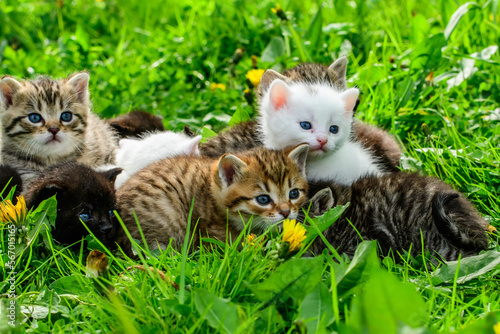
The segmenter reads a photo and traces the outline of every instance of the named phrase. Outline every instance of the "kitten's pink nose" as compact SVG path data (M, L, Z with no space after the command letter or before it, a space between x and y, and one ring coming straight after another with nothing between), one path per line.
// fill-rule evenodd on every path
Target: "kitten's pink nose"
M328 142L328 138L326 136L322 135L318 135L316 138L321 147L322 147Z
M288 205L284 204L278 208L279 213L285 218L287 218L290 214L291 211Z
M48 131L55 136L60 130L59 128L49 128Z

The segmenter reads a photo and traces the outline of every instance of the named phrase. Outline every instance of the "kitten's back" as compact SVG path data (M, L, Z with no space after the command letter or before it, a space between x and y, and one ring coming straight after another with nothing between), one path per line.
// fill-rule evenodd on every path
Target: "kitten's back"
M488 247L489 240L486 232L487 224L470 202L462 195L443 182L434 178L421 176L415 173L394 173L376 177L371 176L360 179L351 186L344 186L328 181L310 183L310 197L328 186L333 192L334 205L343 205L349 202L349 206L340 219L325 232L326 239L340 251L352 256L360 240L356 231L349 222L353 224L364 240L378 240L384 256L391 248L393 252L411 249L414 256L422 252L422 239L424 248L448 260L456 260L459 254L466 256L474 255ZM321 252L325 246L319 239L313 247L314 252Z

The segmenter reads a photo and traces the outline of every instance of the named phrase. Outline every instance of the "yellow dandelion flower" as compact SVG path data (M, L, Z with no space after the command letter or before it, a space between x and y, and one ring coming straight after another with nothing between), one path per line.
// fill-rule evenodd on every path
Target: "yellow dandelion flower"
M254 87L256 87L259 85L261 78L265 71L266 70L260 69L253 69L249 71L248 71L246 75L246 78L251 82Z
M496 227L495 227L492 225L488 224L487 229L488 231L492 233L497 231Z
M212 83L211 86L211 90L214 91L217 89L219 89L223 91L227 90L226 89L226 86L224 84L218 83Z
M493 328L495 334L500 334L500 323L498 323L494 325Z
M2 203L0 203L0 224L4 224L8 223L21 224L25 222L27 210L25 200L22 195L17 197L17 203L14 205L11 200L6 200Z
M302 243L306 238L305 233L306 235L306 231L304 226L299 223L297 223L295 219L289 220L291 219L286 219L283 223L283 242L289 242L289 252L292 252L302 247Z
M256 235L252 233L253 234L249 234L246 239L246 243L251 246L254 246L255 245L255 241ZM244 243L242 243L242 246L244 246Z
M276 4L276 7L271 9L271 11L275 14L281 19L285 21L287 20L287 17L283 10L281 8L279 4Z

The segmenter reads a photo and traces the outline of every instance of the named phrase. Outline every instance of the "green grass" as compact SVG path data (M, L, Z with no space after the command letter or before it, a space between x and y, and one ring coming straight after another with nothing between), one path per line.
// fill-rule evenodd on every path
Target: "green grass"
M163 117L167 129L180 129L184 123L204 134L224 128L235 113L233 121L255 115L255 107L244 100L245 74L252 67L251 55L257 56L259 68L285 69L305 60L328 64L341 55L347 55L349 84L359 87L363 96L356 117L389 130L405 146L403 169L416 170L442 179L467 195L493 226L500 227L499 180L500 54L496 48L500 40L498 0L482 1L461 7L466 1L438 0L329 1L322 3L308 0L280 2L290 21L284 22L271 12L275 2L223 1L96 1L86 0L30 1L0 0L0 73L29 78L41 74L61 77L86 68L91 74L91 94L95 111L106 118L140 108ZM443 266L437 273L427 257L377 260L374 243L362 243L354 260L334 261L331 256L280 261L275 256L279 241L268 236L261 246L217 245L189 254L171 250L150 253L135 262L116 252L105 251L110 259L110 281L115 291L106 295L99 283L85 277L85 259L89 249L72 250L55 245L50 235L50 222L41 212L31 215L28 236L35 238L21 253L22 242L18 244L16 284L17 332L41 332L200 333L208 332L265 333L322 332L359 333L388 333L418 328L419 332L452 333L493 333L493 327L500 319L498 238L492 234L492 250L475 258ZM0 332L11 330L4 316L8 302L7 231L3 229L0 291L2 299ZM127 267L139 264L160 270L185 289L179 291L152 271L126 271ZM235 50L246 47L240 63L230 63ZM211 91L211 83L223 83L227 89ZM472 73L462 82L456 81L461 73ZM100 246L89 237L90 249Z

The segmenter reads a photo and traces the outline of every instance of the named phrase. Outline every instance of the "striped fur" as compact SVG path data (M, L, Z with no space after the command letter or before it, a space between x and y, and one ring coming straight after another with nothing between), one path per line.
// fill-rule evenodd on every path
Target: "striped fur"
M236 155L225 155L219 159L213 159L206 157L182 156L161 160L143 169L129 179L117 192L117 205L121 217L134 238L141 239L132 212L135 212L149 246L153 248L165 248L172 239L177 247L183 244L191 205L193 198L192 227L197 224L193 246L198 246L200 234L221 240L234 239L244 227L244 223L252 217L252 230L261 230L288 217L296 218L302 205L306 198L308 187L305 178L305 162L308 146L302 145L289 152L273 151L262 148ZM130 243L123 232L117 242L130 252ZM262 195L269 195L272 200L269 204L260 205L255 198ZM295 189L299 191L297 198L290 198L290 191Z
M446 260L456 260L459 254L466 256L474 255L488 247L489 239L486 233L487 223L465 197L442 181L431 177L427 177L414 173L394 173L378 177L364 177L350 186L344 186L328 181L310 183L310 196L314 196L312 200L311 212L315 215L321 214L333 205L343 205L349 202L349 206L342 216L328 229L324 232L326 238L339 252L353 256L356 246L361 240L356 231L349 222L353 224L364 240L378 240L383 255L388 254L390 249L400 252L411 248L412 255L421 254L423 241L424 249ZM319 238L312 247L313 253L319 253L326 247ZM332 192L320 192L327 186ZM333 202L327 199L333 194Z
M114 151L117 145L117 141L113 132L109 126L96 115L90 111L90 103L88 95L88 73L82 72L65 79L55 80L48 77L40 77L31 81L18 81L10 77L4 77L0 82L0 111L2 126L3 147L2 152L3 161L16 168L22 176L24 181L28 181L39 174L44 168L62 162L72 161L93 167L113 162ZM70 121L64 121L60 116L64 113L71 113ZM39 122L30 121L30 117L33 113L41 117Z

